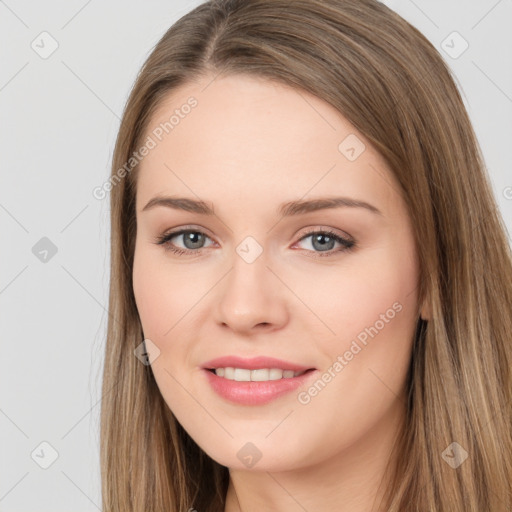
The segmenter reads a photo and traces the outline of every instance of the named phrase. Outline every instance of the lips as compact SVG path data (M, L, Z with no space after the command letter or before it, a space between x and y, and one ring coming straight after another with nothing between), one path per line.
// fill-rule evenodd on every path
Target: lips
M318 373L315 368L292 362L265 356L260 356L252 358L243 358L236 356L225 356L208 361L202 365L202 374L213 391L219 396L232 403L250 406L263 405L291 392L311 381ZM215 374L215 369L242 371L251 370L251 375L255 370L272 369L287 371L299 372L300 375L289 376L273 380L256 381L252 379L243 381L231 380Z
M275 368L285 370L290 370L297 372L316 369L313 367L299 364L271 357L261 356L250 358L244 358L237 356L226 356L213 359L202 364L202 368L209 370L213 370L219 368L224 368L228 367L253 370L268 368Z
M313 379L318 372L314 370L308 371L298 377L278 379L280 380L257 382L252 381L246 382L240 382L223 378L216 375L210 371L203 369L202 372L207 382L215 393L222 398L232 403L251 406L263 405L291 392L302 386L304 386Z

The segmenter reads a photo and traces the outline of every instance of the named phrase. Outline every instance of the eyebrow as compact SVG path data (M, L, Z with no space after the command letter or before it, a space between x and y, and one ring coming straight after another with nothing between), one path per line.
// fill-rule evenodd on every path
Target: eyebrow
M376 207L366 202L347 197L326 197L306 200L295 200L284 203L279 206L277 212L284 217L294 216L308 213L320 210L337 208L342 207L363 208L375 214L383 216L382 212ZM204 201L181 197L161 196L157 196L150 200L142 210L144 212L159 206L211 216L215 215L213 207Z

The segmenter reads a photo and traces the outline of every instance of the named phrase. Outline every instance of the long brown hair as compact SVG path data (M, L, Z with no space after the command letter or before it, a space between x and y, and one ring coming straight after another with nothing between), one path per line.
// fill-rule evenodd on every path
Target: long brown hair
M504 512L512 509L512 378L512 256L481 153L463 102L448 68L436 50L420 32L377 0L216 0L203 3L175 23L158 42L139 74L126 104L116 144L109 187L111 206L111 261L109 314L101 415L101 464L103 511L223 511L229 476L228 469L214 461L198 447L175 419L158 390L149 366L141 364L133 350L144 340L132 289L132 270L136 229L135 200L138 165L130 159L147 134L148 122L162 99L175 88L204 76L247 74L274 80L310 92L333 106L376 146L399 181L413 223L421 273L419 298L428 300L432 318L422 323L415 337L409 379L407 420L398 442L399 462L381 510L395 511ZM453 441L461 445L470 456L458 468L452 468L441 455Z

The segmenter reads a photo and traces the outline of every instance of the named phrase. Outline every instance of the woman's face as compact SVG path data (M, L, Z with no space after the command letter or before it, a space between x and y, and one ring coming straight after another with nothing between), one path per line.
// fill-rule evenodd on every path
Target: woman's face
M133 277L135 297L156 382L169 408L196 443L220 464L233 468L275 471L302 468L354 452L371 458L388 443L404 411L403 394L419 307L417 293L419 271L411 224L399 187L382 158L362 135L330 105L307 93L249 76L204 79L171 92L150 121L139 171L136 202L137 232ZM291 369L311 369L298 377L281 376L282 363L246 360L258 357L278 358ZM214 367L234 367L219 377L206 368ZM243 360L208 363L214 359L232 356ZM172 232L165 245L155 243ZM156 197L171 200L150 203Z

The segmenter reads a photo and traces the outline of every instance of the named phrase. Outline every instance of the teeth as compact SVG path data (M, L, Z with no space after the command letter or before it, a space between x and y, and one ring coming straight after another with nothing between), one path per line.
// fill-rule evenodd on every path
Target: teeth
M234 371L234 380L237 381L250 381L251 379L251 371L246 369L241 369L235 368Z
M224 368L219 368L215 369L215 374L220 377L241 382L244 381L257 381L259 382L273 380L279 380L283 378L292 378L303 374L306 371L299 371L295 372L292 370L284 370L275 368L269 369L257 369L253 370L229 367Z

